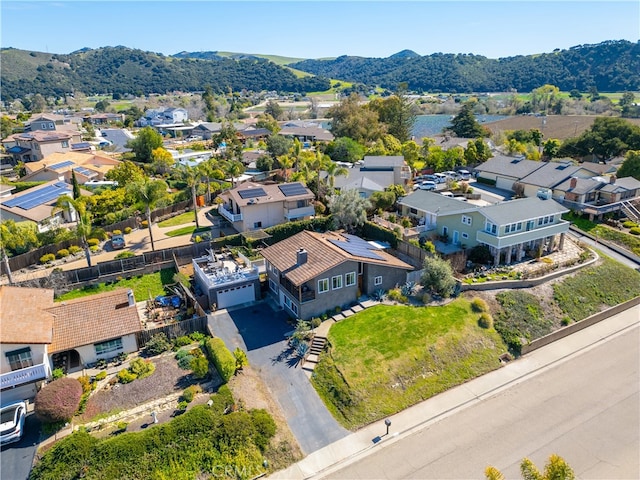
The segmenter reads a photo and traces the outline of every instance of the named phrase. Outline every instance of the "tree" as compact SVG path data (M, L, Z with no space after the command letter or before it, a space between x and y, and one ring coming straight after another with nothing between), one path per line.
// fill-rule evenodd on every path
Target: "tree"
M105 112L109 106L111 104L106 100L101 100L97 102L94 107L96 111L101 112Z
M272 116L268 114L258 116L256 124L256 128L265 128L271 132L271 134L277 134L281 129L281 128L276 119Z
M126 188L129 183L132 183L142 181L145 177L144 171L130 160L125 160L106 173L105 177L109 180L117 182L119 187Z
M524 458L520 465L520 469L523 480L575 480L576 476L572 468L566 462L563 458L553 453L544 468L544 472L540 472L530 459ZM488 480L505 480L504 476L499 470L492 466L488 466L485 470L485 478Z
M478 123L473 112L475 101L468 101L462 105L462 107L458 114L451 120L451 125L443 129L452 133L458 137L468 138L487 137L487 130Z
M543 143L543 151L542 151L544 158L548 159L557 158L558 154L561 144L559 140L555 139L549 139Z
M81 197L80 188L75 174L75 170L72 170L72 191L73 199L76 200L80 198Z
M224 180L224 173L221 169L217 162L212 158L209 159L200 163L198 167L202 175L205 179L207 186L207 193L206 200L209 204L212 200L211 196L212 190L217 191L221 189L220 183L215 183L213 190L212 188L211 179Z
M281 135L277 134L272 134L266 139L267 149L272 158L276 159L281 156L288 154L293 145L293 141Z
M245 169L244 165L238 161L231 161L224 164L224 169L225 173L231 177L232 186L236 186L235 185L236 178L240 177L244 173Z
M152 162L152 154L153 150L163 146L163 137L151 127L145 127L140 130L135 138L126 143L127 148L131 148L138 162L147 163Z
M41 421L48 423L52 423L70 420L78 409L83 391L81 383L77 379L69 377L62 377L44 386L37 394L34 401L34 412Z
M330 129L335 138L348 137L360 143L367 143L379 139L385 131L385 127L379 121L377 112L360 104L360 97L353 92L350 96L344 99L338 104L328 109L327 116L332 119Z
M362 159L365 153L365 149L363 145L348 137L340 137L329 143L326 148L325 152L332 160L337 161L353 163Z
M270 115L276 121L280 119L283 114L283 110L276 100L269 100L266 104L264 111L265 115Z
M76 236L80 241L85 254L88 266L91 267L91 254L87 240L87 238L90 234L92 229L91 218L91 214L86 210L86 206L82 198L75 199L70 197L67 195L61 195L56 201L53 211L58 211L63 210L69 212L71 217L75 215L76 223Z
M617 172L617 176L621 178L626 177L633 177L638 180L640 180L640 150L629 150L625 156L625 159L621 166Z
M560 89L553 85L547 84L535 89L531 93L531 103L533 108L546 114L548 110L556 100L558 95L559 95Z
M413 104L407 95L407 83L404 82L399 84L395 94L384 99L378 99L374 100L369 103L369 108L378 113L379 121L387 126L387 132L395 137L399 142L404 143L411 139L412 130L416 120L416 113Z
M151 214L151 210L157 203L161 199L165 197L167 193L168 185L162 180L155 180L146 178L141 181L130 183L127 187L127 191L139 202L143 203L145 207L146 216L150 237L152 251L155 251L152 229Z
M433 293L446 298L450 297L454 293L456 285L456 280L453 274L453 270L449 261L442 259L437 256L429 256L425 258L423 265L423 273L420 282L423 287Z
M368 199L361 197L357 189L351 189L343 191L339 194L335 194L329 197L329 207L332 215L337 223L339 228L344 228L349 232L354 232L357 227L363 225L366 221L366 211L371 208L371 204Z
M337 176L348 176L349 172L347 168L341 166L335 162L327 162L325 168L327 174L326 178L328 185L332 190L334 188L335 178Z
M158 147L152 151L152 166L155 173L161 175L165 175L170 172L175 163L175 160L171 153L163 147Z
M196 227L198 230L200 227L198 218L197 199L197 188L201 181L201 175L199 169L195 166L189 166L185 165L181 167L180 176L185 182L190 189L195 217Z

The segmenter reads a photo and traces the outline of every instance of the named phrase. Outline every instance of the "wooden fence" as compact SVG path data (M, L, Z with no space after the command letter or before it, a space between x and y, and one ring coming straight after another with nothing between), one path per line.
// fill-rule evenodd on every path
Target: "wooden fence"
M163 333L170 339L174 339L181 336L184 336L197 331L211 336L208 326L207 317L205 316L201 316L160 327L153 329L136 332L136 340L139 349L142 349L151 339L155 334Z

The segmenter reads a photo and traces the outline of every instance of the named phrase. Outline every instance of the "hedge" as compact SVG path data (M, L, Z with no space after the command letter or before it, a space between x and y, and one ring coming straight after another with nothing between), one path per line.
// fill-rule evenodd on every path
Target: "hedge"
M394 231L390 230L372 222L367 221L361 228L363 237L370 239L382 241L390 244L392 248L396 248L398 244L398 237Z
M487 184L485 185L495 186L496 184L496 180L492 179L488 179L480 176L476 178L477 183Z
M235 374L236 368L236 360L234 356L226 346L223 340L219 338L209 338L204 343L206 351L210 360L214 365L225 383Z

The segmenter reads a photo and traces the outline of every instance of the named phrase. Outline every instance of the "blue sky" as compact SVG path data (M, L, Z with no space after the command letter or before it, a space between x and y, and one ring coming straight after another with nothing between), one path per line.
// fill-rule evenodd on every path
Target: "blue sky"
M626 40L637 42L640 38L640 2L636 0L614 1L522 1L518 0L502 1L339 1L227 1L207 0L178 2L157 0L137 1L4 1L0 2L1 24L1 46L63 54L85 47L94 48L119 45L171 55L183 51L225 51L277 55L306 58L334 57L344 55L386 57L404 49L410 49L421 55L436 53L471 53L493 58L549 52L582 44L593 44L608 40Z

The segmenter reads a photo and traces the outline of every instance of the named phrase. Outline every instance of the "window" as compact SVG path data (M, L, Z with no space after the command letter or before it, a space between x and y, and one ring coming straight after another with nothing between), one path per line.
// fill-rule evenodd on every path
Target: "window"
M20 349L5 353L10 366L12 371L21 369L33 366L31 351L29 347Z
M53 123L49 123L48 125L49 129L53 129L52 130L54 129L54 125Z
M284 305L296 315L298 314L298 308L296 304L288 297L284 294Z
M466 225L471 225L472 223L472 217L466 216L467 215L462 215L462 223Z
M254 222L253 228L261 228L262 226L262 222L260 221L258 222Z
M119 338L111 340L94 344L95 350L97 355L102 355L117 351L123 349L122 338Z
M463 239L467 239L469 238L468 234L463 232L461 235Z
M345 275L345 284L348 288L348 286L352 286L356 284L356 273L354 272L350 272L346 274Z
M68 141L63 141L62 140L61 145L64 148L68 148L69 146L69 145Z
M410 214L415 215L419 214L418 213L417 209L415 208L410 208L409 210Z
M278 288L276 282L271 279L269 279L269 284L270 288L274 293L278 293Z
M374 279L374 285L378 286L381 285L382 285L382 276L376 276Z
M488 221L486 222L485 231L488 233L494 234L495 235L497 231L497 226L494 224Z
M329 280L326 278L318 281L318 292L320 293L324 293L328 291L329 289Z
M342 276L340 275L336 276L333 276L332 279L332 290L336 290L342 288Z

